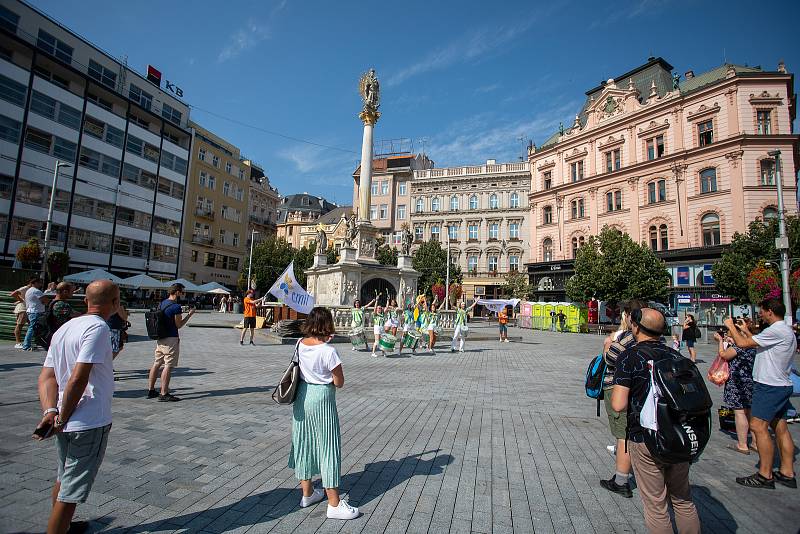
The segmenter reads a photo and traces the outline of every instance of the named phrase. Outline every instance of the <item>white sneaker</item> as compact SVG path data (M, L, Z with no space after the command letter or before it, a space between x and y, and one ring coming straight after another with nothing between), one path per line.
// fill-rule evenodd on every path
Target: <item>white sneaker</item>
M22 343L18 343L16 344L15 344L14 348L17 349L22 349L23 347Z
M374 352L372 352L372 357L378 358L377 357L379 356Z
M310 506L317 503L321 501L325 498L325 492L320 488L315 488L311 496L304 496L301 498L300 507L303 508Z
M507 339L505 339L504 342L507 343L510 341Z
M607 451L612 455L616 455L616 451L617 447L616 445L610 445L606 447Z
M459 349L460 354L461 353L464 353L464 349Z
M333 519L348 520L359 517L359 513L358 508L351 506L344 500L340 500L339 504L336 508L328 504L327 511L327 518Z

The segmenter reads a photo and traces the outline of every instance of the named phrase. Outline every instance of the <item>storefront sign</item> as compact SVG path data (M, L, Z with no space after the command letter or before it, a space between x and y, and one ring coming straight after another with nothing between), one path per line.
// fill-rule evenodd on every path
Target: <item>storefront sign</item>
M701 296L699 299L700 302L722 302L727 303L732 302L732 298L724 296L717 294L713 294L708 296Z
M677 282L676 280L676 285L682 286L686 286L691 285L690 271L689 267L677 267L676 274Z
M561 265L552 265L551 267L550 265L550 270L553 271L561 270Z
M713 276L712 269L712 264L705 264L703 267L703 285L715 285L715 280Z
M677 304L682 305L688 305L690 304L692 299L690 294L679 294L677 295L676 296L677 300Z

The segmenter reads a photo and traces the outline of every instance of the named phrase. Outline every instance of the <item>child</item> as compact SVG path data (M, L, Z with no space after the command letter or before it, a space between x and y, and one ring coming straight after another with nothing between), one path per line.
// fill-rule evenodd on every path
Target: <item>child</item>
M677 335L672 335L672 348L677 351L680 351L681 344L680 340Z
M381 336L383 332L384 326L386 319L383 307L379 306L376 298L373 314L373 324L374 342L372 352L372 357L378 357L377 350ZM381 354L385 356L385 352L381 350Z
M499 331L500 337L500 342L509 342L507 338L507 329L508 317L507 312L504 307L498 314Z

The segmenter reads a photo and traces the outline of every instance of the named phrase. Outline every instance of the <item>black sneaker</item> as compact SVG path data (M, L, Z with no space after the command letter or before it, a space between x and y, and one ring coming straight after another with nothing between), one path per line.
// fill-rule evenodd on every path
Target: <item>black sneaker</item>
M768 479L764 477L758 472L757 472L747 477L737 477L736 480L737 483L746 487L769 489L775 489L775 483L774 479Z
M89 527L89 521L71 521L67 533L68 534L81 534L87 531Z
M147 395L147 399L151 399L159 397L159 394L154 389L150 389L152 390L149 390Z
M243 340L240 340L240 345L243 345L244 344Z
M773 480L787 487L795 489L797 488L797 482L796 477L788 477L777 471L773 471Z
M255 346L255 344L252 340L248 343L251 345Z
M600 484L603 488L615 493L621 495L626 498L632 498L632 493L629 482L622 485L616 484L614 475L608 480L600 480Z
M181 400L180 398L168 393L169 394L163 395L159 395L158 400L160 402L176 402Z

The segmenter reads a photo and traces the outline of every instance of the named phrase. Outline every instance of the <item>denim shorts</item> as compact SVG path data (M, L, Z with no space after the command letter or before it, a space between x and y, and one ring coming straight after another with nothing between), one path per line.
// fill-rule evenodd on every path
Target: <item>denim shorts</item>
M687 348L693 348L695 343L695 340L691 339L686 339L688 340L684 340L685 344L686 344Z
M66 503L85 503L104 457L111 425L109 425L83 431L56 433L56 441L58 456L58 479L61 485L57 500Z
M790 406L790 398L793 392L793 386L772 386L754 381L751 411L752 416L768 422L774 419L783 417L786 413Z
M506 324L499 324L499 330L500 334L507 334L508 329Z

